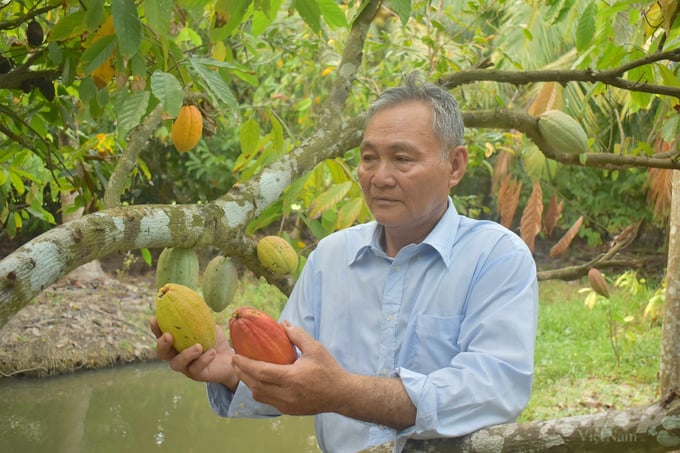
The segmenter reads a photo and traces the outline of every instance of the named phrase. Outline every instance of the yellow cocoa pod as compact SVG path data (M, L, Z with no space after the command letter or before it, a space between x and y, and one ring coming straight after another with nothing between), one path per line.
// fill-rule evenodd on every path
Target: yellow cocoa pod
M290 244L284 239L278 236L272 235L262 238L257 245L257 255L260 262L263 266L272 272L278 274L290 274L296 271L298 264L298 255Z
M156 316L160 330L164 333L169 332L173 335L173 348L179 352L197 343L201 344L204 352L216 346L216 326L210 309L200 295L190 288L179 284L169 283L158 290L156 301Z
M208 306L215 312L219 312L225 309L232 301L239 284L237 269L229 257L223 256L216 256L210 260L204 272L201 284L201 289L205 300Z
M580 154L588 151L588 140L586 132L576 120L564 112L557 110L548 110L540 115L538 121L538 127L541 134L551 147L556 151L560 153L571 154Z
M201 114L197 107L193 105L185 105L180 110L177 117L172 125L171 134L172 141L178 151L185 152L194 148L198 143L202 135L203 123Z

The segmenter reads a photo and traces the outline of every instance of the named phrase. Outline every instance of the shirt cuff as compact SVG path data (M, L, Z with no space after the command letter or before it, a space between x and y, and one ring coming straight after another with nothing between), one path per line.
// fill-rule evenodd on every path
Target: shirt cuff
M263 404L258 402L253 399L252 394L246 385L239 383L235 393L223 385L214 383L206 383L210 408L218 415L224 417L236 418L236 417L259 418L278 416L281 415L280 411L269 405Z
M398 368L396 371L408 395L416 409L416 420L414 425L398 432L398 437L411 436L429 430L437 426L436 396L432 387L427 385L428 376L424 374L415 372L404 368Z

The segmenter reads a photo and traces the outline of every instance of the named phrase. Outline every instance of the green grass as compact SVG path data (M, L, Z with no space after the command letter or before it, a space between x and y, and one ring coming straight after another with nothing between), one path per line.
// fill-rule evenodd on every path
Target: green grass
M533 392L528 406L519 421L542 420L647 405L658 399L657 393L661 335L660 322L653 322L643 319L644 308L653 294L653 289L639 289L634 296L627 289L610 286L611 300L600 298L591 310L584 305L587 294L578 291L588 286L587 279L575 282L552 281L540 282L539 323L535 359L535 374ZM263 279L257 280L250 274L244 274L232 305L222 312L222 322L228 322L228 316L236 306L250 305L277 317L287 298L277 289L267 284ZM616 328L610 331L612 325Z
M643 311L654 290L644 289L633 295L625 289L610 286L610 301L600 297L592 310L584 305L587 294L578 290L588 286L586 281L573 282L549 281L540 283L539 325L535 358L535 376L533 392L528 406L521 417L522 421L539 420L599 412L606 410L646 405L658 399L658 383L657 374L659 366L661 331L660 323L644 319Z

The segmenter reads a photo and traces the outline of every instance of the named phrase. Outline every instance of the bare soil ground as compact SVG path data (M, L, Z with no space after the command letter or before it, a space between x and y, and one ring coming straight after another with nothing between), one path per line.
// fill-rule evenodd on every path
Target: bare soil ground
M19 375L41 377L72 372L81 369L98 368L139 361L155 360L155 340L147 324L154 313L155 288L152 271L130 274L117 271L115 262L112 267L104 268L106 276L80 282L66 277L44 291L0 328L0 378Z

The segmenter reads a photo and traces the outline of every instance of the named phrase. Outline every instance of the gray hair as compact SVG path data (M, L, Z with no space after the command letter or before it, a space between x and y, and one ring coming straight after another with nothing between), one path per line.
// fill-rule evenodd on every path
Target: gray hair
M447 156L449 151L455 147L463 144L464 127L460 110L457 102L454 96L444 88L429 82L420 83L418 73L411 73L406 76L405 85L389 89L382 93L368 108L366 122L370 121L374 114L386 108L412 101L422 101L432 106L433 118L433 132L442 146L443 155Z

